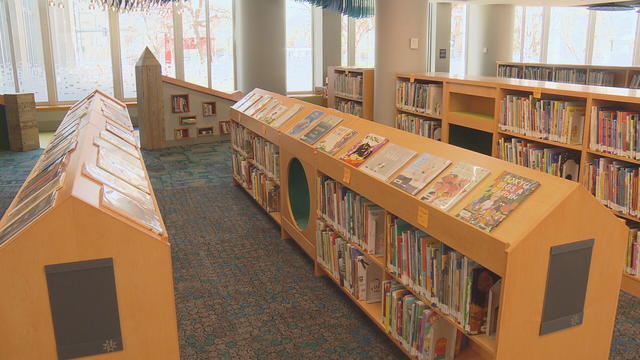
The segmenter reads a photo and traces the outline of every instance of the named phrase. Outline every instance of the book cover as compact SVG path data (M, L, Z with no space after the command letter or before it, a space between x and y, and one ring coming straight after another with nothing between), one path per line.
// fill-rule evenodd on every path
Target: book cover
M338 126L334 131L329 134L314 147L322 151L331 155L335 155L348 141L358 134L358 132L352 129L348 128L344 126Z
M286 112L289 108L283 105L279 105L266 114L262 121L268 124L269 124L273 123L276 119Z
M332 129L340 123L343 119L336 116L328 116L309 131L301 138L301 141L311 145L315 144L318 140L326 134Z
M371 158L363 167L363 171L386 182L396 171L397 171L412 158L416 155L416 152L412 150L393 143L390 143L374 155Z
M48 194L48 196L42 199L19 216L15 218L10 222L6 222L0 232L0 245L7 241L35 220L52 207L56 197L57 191L55 191Z
M246 102L253 98L256 94L255 93L251 93L246 95L245 96L234 104L231 108L238 110L244 106L245 106Z
M252 105L245 111L245 114L253 117L258 110L260 109L271 100L272 97L269 95L265 95L262 97Z
M456 215L460 218L486 231L491 231L496 227L534 191L540 186L539 182L511 173L505 171L496 178L481 194L478 198L467 205Z
M392 185L393 185L412 195L416 195L421 190L445 169L451 164L450 160L426 153L423 154L404 170L393 180Z
M383 272L382 268L371 263L366 269L366 285L365 298L364 300L368 303L374 303L382 301L382 290Z
M278 118L276 120L272 121L271 125L276 128L280 127L287 122L301 110L303 109L303 106L299 104L295 104L287 111Z
M325 114L319 110L314 110L304 118L294 125L295 126L288 131L289 135L297 137L308 128L317 121Z
M374 134L370 133L363 138L360 142L356 144L343 155L340 159L345 162L355 167L359 167L361 165L373 154L388 142L387 138Z
M267 102L263 108L254 115L254 118L260 121L263 121L264 117L268 114L272 112L275 108L279 106L280 102L277 98L272 98Z
M491 289L500 278L488 269L482 267L478 267L473 270L472 276L471 291L469 310L468 330L469 334L478 334L486 332L486 325L488 309L488 298Z
M160 219L158 215L155 211L144 206L135 200L130 198L107 185L103 185L102 190L101 205L111 209L144 226L159 234L163 234L163 231Z
M491 172L486 169L466 163L460 162L448 171L440 178L430 185L420 199L444 210L448 210L470 191Z
M498 317L500 305L501 279L498 279L495 283L489 290L488 301L487 323L486 328L486 334L493 337L496 333L498 321Z

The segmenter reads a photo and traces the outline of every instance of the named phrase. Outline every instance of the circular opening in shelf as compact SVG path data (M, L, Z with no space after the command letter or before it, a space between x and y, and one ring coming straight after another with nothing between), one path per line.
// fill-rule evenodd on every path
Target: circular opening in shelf
M303 231L307 226L309 221L310 209L310 195L305 171L301 163L297 158L292 158L289 164L288 177L288 191L290 207L292 215L298 227Z

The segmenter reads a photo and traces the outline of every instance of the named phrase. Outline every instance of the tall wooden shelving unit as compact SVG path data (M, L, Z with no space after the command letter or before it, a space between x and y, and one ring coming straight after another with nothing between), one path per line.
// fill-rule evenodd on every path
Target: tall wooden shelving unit
M96 348L113 352L83 358L118 359L179 359L179 353L170 243L138 146L133 147L137 153L152 202L154 214L160 219L155 231L133 218L105 206L103 196L103 184L84 175L83 166L97 166L99 147L93 144L109 124L133 135L130 119L124 104L100 92L96 91L70 109L65 119L80 116L76 147L64 157L64 177L56 193L53 205L14 235L0 245L0 288L4 295L0 297L0 307L7 310L2 314L0 359L46 359L69 358L64 351L83 351ZM65 324L66 318L55 320L51 285L45 275L47 267L66 267L70 274L97 259L112 261L117 299L117 314L122 343L96 339L84 334L72 338L56 339L55 331L75 331L72 325ZM71 311L65 301L73 303L76 295L93 296L85 293L81 284L76 283L65 293L57 293L58 304ZM9 223L9 218L19 203L15 198L0 222L0 230ZM103 109L103 101L118 109L119 125ZM38 166L43 163L44 154L27 179L27 184L36 175ZM96 330L102 326L97 323L85 324ZM56 140L64 130L58 130L52 141ZM92 283L99 281L86 274ZM17 197L26 190L24 184ZM110 145L99 149L107 152ZM71 317L84 317L80 312Z
M632 111L640 110L640 90L582 85L567 84L530 80L521 80L506 78L478 77L451 75L444 73L412 74L402 73L397 75L398 79L411 79L438 82L444 84L443 100L444 104L442 141L496 157L498 157L498 139L503 138L518 138L537 143L546 144L576 152L580 160L580 183L585 184L586 178L584 171L591 160L597 157L615 159L631 164L640 164L639 160L614 155L589 149L589 138L592 105L620 107ZM543 139L502 130L498 126L500 119L500 101L510 94L525 96L530 95L544 99L555 99L575 101L585 103L586 111L582 144L574 145ZM622 289L640 298L640 278L624 273L622 280ZM622 218L640 223L640 218L624 214L611 209L612 213ZM459 136L454 133L462 129L463 134Z
M327 101L327 106L336 110L338 101L353 101L362 105L362 114L361 118L373 120L374 108L374 75L375 69L371 68L341 67L333 66L328 68ZM362 77L362 95L358 96L353 94L346 94L337 91L335 82L338 75L343 75L353 77Z
M640 75L640 67L610 66L586 65L556 64L532 63L497 61L497 73L499 77L522 79L541 80L561 82L557 77L556 70L576 71L584 74L586 78L584 83L575 83L586 85L599 85L594 83L589 83L590 74L606 72L612 75L612 82L610 85L602 84L600 85L625 88L632 88L632 81L634 76ZM543 78L526 77L525 70L528 74L533 70L538 71L543 70L547 76ZM501 71L505 72L508 69L514 72L508 75L501 76ZM635 88L640 87L639 83Z
M469 345L456 359L527 359L560 358L599 359L608 355L615 317L625 242L621 239L626 232L624 224L601 205L578 183L545 174L473 152L342 113L257 89L255 93L272 95L286 105L303 104L305 108L278 130L232 108L232 120L278 145L280 150L281 205L280 212L283 238L293 238L315 261L315 272L337 281L316 259L315 238L316 222L320 217L318 203L318 177L327 175L385 209L386 213L401 218L499 275L503 282L497 337L482 335L469 335ZM462 161L486 168L492 173L449 211L443 211L419 200L419 196L412 196L341 161L339 157L368 133L384 134L390 141L421 153L429 153L449 159L454 163ZM595 239L584 312L584 323L578 326L540 336L541 319L551 247L585 239ZM497 229L489 233L457 219L454 215L480 193L501 171L508 171L540 182L541 186ZM341 124L359 132L334 156L319 151L286 133L297 122L309 114L313 109L344 118ZM374 323L386 333L379 304L369 304L354 298L347 290L343 289ZM383 266L386 279L393 279L386 256L378 257L364 253L371 262ZM306 218L302 220L297 203L299 199L308 200ZM305 177L307 194L299 194L300 186L288 184L298 182L300 177ZM445 315L446 319L455 324L454 320Z

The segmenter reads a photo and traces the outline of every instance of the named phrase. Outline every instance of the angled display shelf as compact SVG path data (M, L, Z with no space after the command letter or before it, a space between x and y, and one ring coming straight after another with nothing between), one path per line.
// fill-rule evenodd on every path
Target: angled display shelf
M607 358L609 351L614 323L626 243L623 238L627 231L624 223L604 207L580 184L444 143L368 121L339 111L305 103L256 88L232 109L231 118L236 125L278 146L281 190L280 214L283 238L293 238L315 261L315 273L329 276L410 358L418 358L416 351L390 327L385 302L365 301L351 289L324 256L325 249L319 247L322 232L327 231L339 234L371 264L382 267L384 283L393 280L405 286L407 291L465 334L460 341L468 344L457 354L456 359L479 359ZM496 325L498 335L471 334L460 321L463 315L432 299L412 280L399 273L395 250L396 239L391 231L400 218L411 228L429 235L461 257L471 259L502 281ZM483 168L491 172L447 211L420 200L424 189L413 196L389 183L419 155L427 153L452 161L451 167L463 162ZM384 251L374 255L325 214L327 206L323 193L327 183L340 187L343 194L353 193L382 208L385 214ZM538 183L539 187L531 194L493 231L483 230L455 216L498 178L505 171ZM417 154L385 181L364 170L368 162L358 168L339 159L368 134L379 134L389 140L380 152L392 144L399 145ZM332 155L308 144L309 134L315 132L313 125L299 132L300 120L312 118L315 110L343 119L339 125L357 132ZM248 111L246 105L261 96L268 96L288 108L300 104L304 108L278 127L253 114L261 110ZM339 130L334 128L319 135L321 141ZM309 199L306 194L301 176L305 176ZM443 179L442 172L433 182Z
M178 359L179 354L171 259L171 246L142 158L125 105L97 90L72 107L0 222L0 288L4 294L0 299L0 307L11 310L2 314L0 359L67 359L76 357L110 359Z

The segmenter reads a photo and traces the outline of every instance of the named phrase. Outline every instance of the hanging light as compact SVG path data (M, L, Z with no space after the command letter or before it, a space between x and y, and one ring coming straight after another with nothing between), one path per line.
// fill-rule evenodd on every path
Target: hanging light
M375 0L295 0L301 2L308 3L314 6L330 10L337 11L344 15L354 18L368 18L374 16L375 12Z

